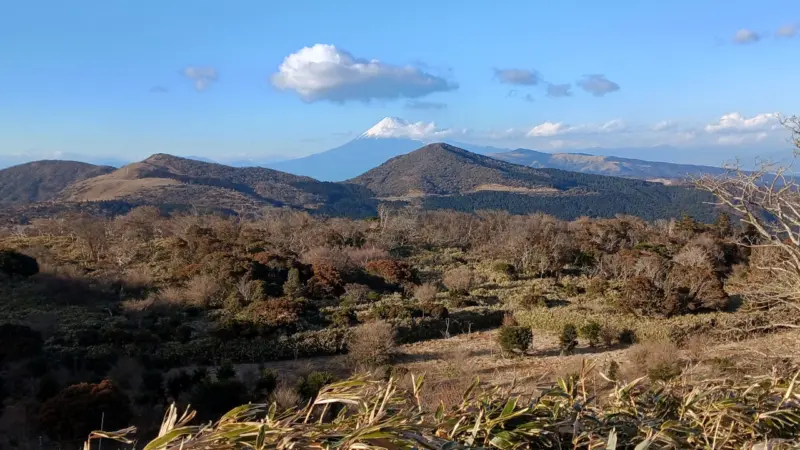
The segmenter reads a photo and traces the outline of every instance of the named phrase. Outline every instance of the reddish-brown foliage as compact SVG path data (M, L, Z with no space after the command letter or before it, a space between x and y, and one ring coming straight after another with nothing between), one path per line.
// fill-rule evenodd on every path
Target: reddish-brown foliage
M343 284L341 274L339 270L331 264L326 262L319 262L313 265L313 275L308 283L309 289L314 296L321 297L332 295L340 295L343 291Z
M100 428L101 418L105 429L119 429L127 426L131 415L128 397L108 379L97 384L87 383L82 383L70 386L64 389L43 404L39 412L39 420L45 432L53 439L62 442L82 440L86 438L91 431Z
M638 276L630 279L626 284L624 288L622 297L620 301L622 308L634 314L642 316L658 316L665 317L677 313L676 307L665 301L665 296L663 290L656 286L651 279L643 276Z
M413 273L408 263L401 261L390 259L382 259L368 262L365 267L366 271L374 275L379 276L388 282L393 283L399 283L413 280Z

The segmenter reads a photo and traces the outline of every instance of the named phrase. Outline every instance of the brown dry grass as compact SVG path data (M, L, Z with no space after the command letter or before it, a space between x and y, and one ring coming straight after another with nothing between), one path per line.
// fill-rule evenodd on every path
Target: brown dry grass
M182 184L179 181L171 179L163 178L123 179L111 177L114 173L81 182L72 187L67 195L67 200L72 201L106 201L128 197L140 194L144 191L165 186Z
M492 191L506 192L525 193L538 194L561 193L558 189L547 187L537 187L535 188L519 187L510 186L498 184L482 184L475 187L471 192Z
M270 396L270 401L275 402L279 412L282 412L292 408L300 406L301 402L300 396L295 388L284 382L281 382L276 388Z
M655 343L637 344L632 347L628 353L633 366L631 367L636 371L628 373L630 377L647 375L655 379L666 379L674 377L678 375L682 372L684 363L681 359L680 351L676 345L668 342L657 342Z

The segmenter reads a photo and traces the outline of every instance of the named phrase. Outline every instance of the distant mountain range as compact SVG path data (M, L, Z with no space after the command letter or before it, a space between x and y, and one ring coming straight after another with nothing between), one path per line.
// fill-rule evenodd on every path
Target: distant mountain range
M491 154L492 157L516 164L540 168L554 168L571 171L656 181L666 183L675 183L689 176L698 176L704 174L722 174L726 171L719 167L679 164L648 161L610 156L600 156L581 153L547 153L524 149L518 149L513 151Z
M586 173L657 181L671 185L688 177L709 173L719 173L723 170L715 166L653 161L631 157L647 154L669 159L673 161L704 160L722 164L732 157L719 149L691 149L663 146L644 148L587 148L569 152L553 153L521 148L509 149L484 146L450 140L445 135L435 139L475 153L486 155L512 163L540 168L554 168ZM398 118L386 117L354 139L336 148L295 159L281 159L277 157L227 157L223 160L191 155L185 158L211 163L220 163L235 167L265 167L322 181L343 181L357 176L384 163L394 157L406 154L430 142L425 139L412 137L416 134L431 135L430 129L415 130L420 124L410 124ZM120 167L131 162L118 159L101 159L69 154L58 159L81 161L98 165ZM0 157L0 169L27 161L25 155ZM762 155L766 159L774 161L785 159L785 153L774 152ZM745 167L752 167L756 165L754 161L742 161Z
M330 150L296 159L270 164L270 168L327 181L342 181L356 176L379 165L393 157L406 154L427 143L423 140L404 137L396 137L393 131L407 128L411 125L397 118L387 117L352 141ZM600 149L594 149L573 153L549 153L526 149L512 150L448 141L445 136L442 141L475 153L486 155L512 163L541 168L554 168L592 174L606 175L674 183L688 176L723 172L717 167L649 161L637 159L589 154ZM653 154L667 155L675 152L670 146L650 149ZM613 154L614 149L603 149L609 154ZM643 153L648 149L639 149L637 153Z
M122 212L137 205L155 205L170 209L212 210L234 214L248 214L272 207L287 207L322 215L360 217L375 215L379 202L406 204L425 209L452 209L464 211L487 209L504 210L517 214L543 212L567 219L585 216L612 217L617 214L632 214L648 219L676 217L685 212L701 220L712 220L713 209L703 202L710 200L707 194L686 187L670 186L638 180L524 166L478 154L444 143L435 143L393 158L345 182L327 182L262 167L240 168L160 154L118 169L62 161L29 163L0 171L0 203L19 206L36 206L38 211L48 211L40 207L45 200L63 209L71 205L105 205L106 209ZM58 179L34 195L19 195L43 184L31 180Z

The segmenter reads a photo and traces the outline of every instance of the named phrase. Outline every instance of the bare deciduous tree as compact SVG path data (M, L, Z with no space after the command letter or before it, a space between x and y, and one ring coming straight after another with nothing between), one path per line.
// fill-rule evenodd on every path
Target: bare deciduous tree
M779 165L764 163L757 170L747 171L737 164L728 168L727 173L716 176L705 176L694 180L697 187L713 194L717 200L716 204L736 212L744 223L752 227L759 236L759 240L744 239L739 244L765 251L775 256L764 261L750 260L755 269L765 272L764 282L759 284L746 293L751 301L768 306L778 303L787 304L800 310L800 187L792 171L792 165ZM790 132L796 158L800 152L800 117L794 116L780 120Z

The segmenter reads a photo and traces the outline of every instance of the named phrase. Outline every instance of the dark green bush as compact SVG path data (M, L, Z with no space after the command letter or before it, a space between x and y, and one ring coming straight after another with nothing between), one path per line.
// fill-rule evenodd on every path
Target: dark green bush
M192 373L191 377L192 383L200 383L205 381L208 377L208 368L200 366L196 368Z
M525 352L530 346L532 342L532 333L530 328L519 326L502 326L499 331L497 337L498 342L504 354L520 354Z
M636 338L635 331L627 328L620 331L618 336L618 340L620 344L627 345L631 345L636 342Z
M229 380L212 382L206 381L197 385L192 388L190 396L190 402L192 406L197 412L197 420L204 422L214 419L234 408L248 402L249 398L246 386L238 380Z
M143 405L150 405L158 403L163 399L164 393L164 378L162 372L155 370L147 370L142 375L142 383L138 394L136 398L136 403Z
M356 314L353 308L350 307L340 306L339 309L335 310L331 316L331 321L334 326L342 328L347 328L354 325L358 322Z
M58 394L61 388L55 376L51 374L46 374L39 379L37 395L37 400L44 402Z
M39 265L35 258L25 255L13 250L0 250L0 272L10 276L31 277L39 272Z
M39 355L42 349L43 341L40 333L27 326L8 323L0 325L0 363L15 361L21 359L28 358Z
M296 298L302 296L304 292L304 287L300 275L299 269L295 268L291 268L288 272L288 276L286 280L283 285L283 291L286 296L290 298Z
M578 334L575 325L571 324L566 324L563 329L561 334L559 338L560 349L562 355L569 355L573 353L578 344L577 338Z
M449 316L449 312L447 308L439 303L431 302L425 302L420 305L421 309L426 316L431 317L435 319L445 319Z
M606 376L612 381L617 381L619 378L619 374L620 368L618 362L615 360L610 360L606 373Z
M298 393L305 399L313 399L325 385L332 383L336 378L331 372L323 371L314 371L309 373L307 377L302 377L298 379L296 388Z
M590 347L595 347L598 343L600 339L600 335L602 328L600 324L594 321L591 321L581 327L580 332L581 337L587 340Z
M189 391L194 384L191 374L184 370L180 370L171 376L166 380L166 392L173 400L177 400L182 393Z
M278 384L278 376L274 371L261 368L260 375L255 384L253 396L256 401L262 401L267 398L276 388Z
M216 379L219 381L225 381L233 379L236 377L236 371L233 365L229 362L225 362L217 369L216 374Z

